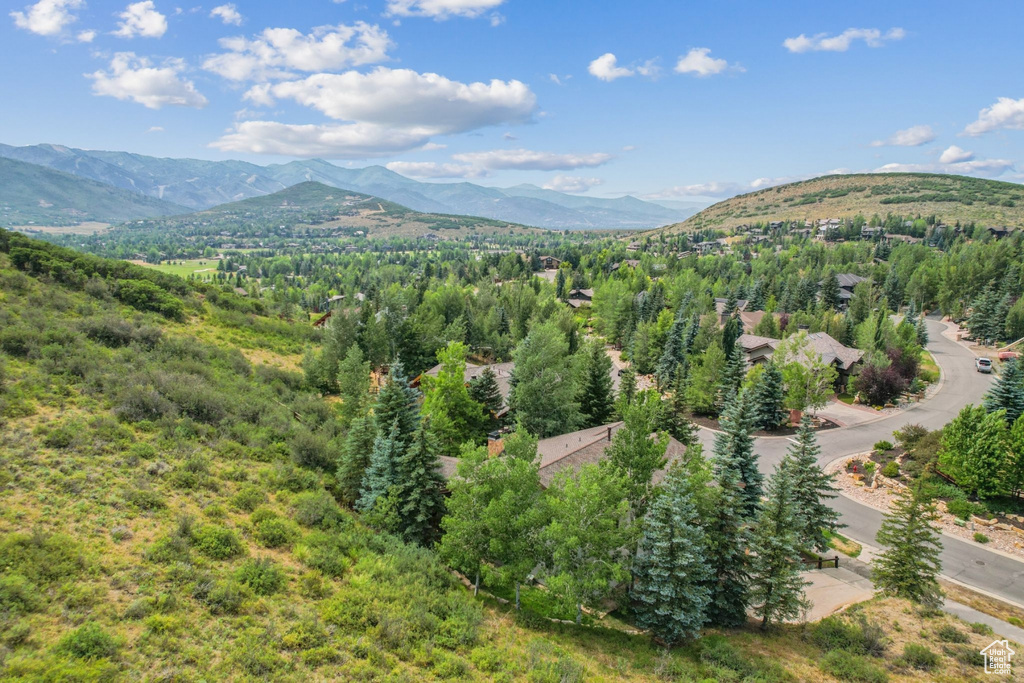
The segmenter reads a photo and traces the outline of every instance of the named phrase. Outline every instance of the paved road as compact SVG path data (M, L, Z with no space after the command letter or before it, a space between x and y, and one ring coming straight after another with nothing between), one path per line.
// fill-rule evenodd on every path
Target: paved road
M838 458L870 450L875 442L885 439L892 440L892 432L907 424L920 424L930 429L938 429L954 418L963 406L969 403L978 404L991 385L992 376L976 373L973 354L963 346L942 336L945 325L934 318L927 321L930 338L928 348L943 371L942 385L931 398L898 414L852 427L825 431L817 436L822 450L821 465ZM992 594L1019 603L1024 603L1024 563L973 544L944 535L942 555L943 575ZM840 495L832 504L841 514L843 523L848 525L843 534L873 546L882 518L881 512ZM791 445L788 439L780 437L758 438L756 446L762 472L769 474ZM702 428L700 436L709 454L715 434Z

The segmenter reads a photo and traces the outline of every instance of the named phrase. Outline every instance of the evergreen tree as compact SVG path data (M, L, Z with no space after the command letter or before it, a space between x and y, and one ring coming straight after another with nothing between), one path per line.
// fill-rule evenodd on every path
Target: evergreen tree
M684 640L697 637L706 620L707 609L711 598L711 569L707 559L707 543L693 499L694 495L690 481L682 465L676 462L670 469L644 520L643 533L633 565L633 584L631 593L637 624L640 628L649 629L656 638L669 646Z
M672 383L675 378L679 364L685 361L684 336L686 329L687 323L684 317L684 309L680 307L672 325L669 330L657 368L657 375L660 385L667 386Z
M393 487L396 491L399 531L405 541L429 547L436 538L438 525L444 510L444 481L441 475L436 442L430 427L430 418L423 420L411 444L398 460L396 469L397 479Z
M620 378L620 383L616 398L615 407L616 412L620 419L625 412L627 406L633 401L637 391L637 380L636 373L630 365L622 371Z
M941 602L942 593L936 579L941 567L940 555L941 545L939 532L935 525L939 518L933 502L925 498L919 490L907 489L899 495L889 513L885 515L876 539L886 550L875 560L872 578L875 584L883 593L937 607Z
M770 624L799 616L808 606L804 593L805 582L800 575L800 543L797 531L798 524L797 505L794 496L795 484L788 469L777 467L768 484L768 499L760 512L751 543L749 598L755 615L761 617L761 628L766 629Z
M380 434L375 439L372 452L361 483L360 496L357 502L357 509L362 512L370 511L380 498L387 495L391 487L398 482L398 462L406 447L401 441L400 420L396 417L386 435Z
M711 503L705 513L705 535L708 541L707 555L711 572L710 586L711 600L708 609L708 623L720 627L736 627L746 622L749 576L746 550L749 537L748 519L744 512L744 503L739 470L727 453L720 453L717 441L714 462L717 488L711 488Z
M584 426L598 426L608 422L613 412L612 381L612 362L600 340L595 340L589 343L584 374L580 389L579 403Z
M557 269L556 282L556 297L559 299L564 301L567 297L566 284L566 271L562 268Z
M469 395L472 400L483 406L486 421L491 425L496 420L496 416L501 412L504 402L496 375L491 367L486 367L479 375L471 380L469 386Z
M388 378L380 390L374 409L374 417L379 435L388 435L394 426L396 432L397 447L401 452L407 447L419 425L420 417L418 406L418 392L409 386L401 361L396 360L390 369Z
M809 551L823 552L829 547L825 532L835 533L840 527L838 512L824 502L837 497L837 490L833 484L834 475L827 475L817 463L821 452L809 418L804 416L794 442L789 448L782 462L780 471L784 473L789 483L795 515L794 528L800 548Z
M734 345L732 352L729 356L717 388L717 409L721 411L736 399L744 379L746 370L745 352L741 346Z
M1005 411L1005 418L1008 424L1014 423L1024 412L1024 372L1017 358L1006 360L997 379L984 399L984 408L990 412Z
M747 392L743 391L737 398L724 412L720 421L721 432L715 436L714 455L716 475L720 476L730 469L735 469L742 485L741 500L741 512L749 521L754 518L760 505L763 477L757 466L757 456L753 451L753 439L751 435L753 430L752 407Z
M685 401L685 387L686 377L681 371L676 377L670 393L668 399L661 404L661 412L660 429L664 430L671 436L683 444L688 446L696 441L697 427L687 418L687 407Z
M902 303L904 297L903 288L895 267L890 268L883 286L884 295L891 309L898 312Z
M664 466L668 440L666 435L657 433L661 410L659 397L652 391L646 391L639 394L635 400L626 407L623 417L623 424L614 435L607 453L606 464L622 476L627 500L635 519L642 517L651 493L653 473Z
M785 394L782 373L774 363L770 362L764 365L764 370L758 377L751 390L750 400L753 407L755 428L767 431L772 431L785 424L788 416L784 406Z
M692 363L686 390L686 403L698 414L714 414L716 405L716 389L720 383L726 364L726 359L721 347L717 343L713 343Z
M838 310L841 303L839 281L834 271L829 270L822 283L820 294L820 300L823 307L833 310Z
M929 336L924 315L921 315L916 324L916 331L918 343L922 348L926 347L929 341Z
M363 478L369 463L376 436L376 429L371 418L367 415L353 419L342 446L336 476L342 504L354 506L359 499Z

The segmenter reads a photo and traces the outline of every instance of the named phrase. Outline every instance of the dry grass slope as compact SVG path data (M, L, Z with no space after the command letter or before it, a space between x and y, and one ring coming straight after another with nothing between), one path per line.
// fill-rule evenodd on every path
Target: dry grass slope
M977 222L986 225L1024 226L1024 186L1012 183L960 176L933 174L892 173L832 175L765 189L731 198L713 205L683 222L661 228L658 232L678 233L704 229L728 229L744 224L777 220L810 220L853 217L859 214L869 218L874 214L925 215L935 214L945 221Z

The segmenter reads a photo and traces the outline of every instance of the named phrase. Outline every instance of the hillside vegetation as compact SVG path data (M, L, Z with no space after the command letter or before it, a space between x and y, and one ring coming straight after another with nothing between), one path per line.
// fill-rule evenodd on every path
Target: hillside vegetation
M148 232L160 235L176 232L192 235L218 235L226 232L234 237L282 236L315 238L350 237L361 231L369 238L418 237L431 232L451 238L473 234L507 234L511 231L541 234L542 230L485 218L422 213L379 198L310 181L300 183L271 194L222 205L198 213L149 220L123 227L136 235Z
M1024 186L1012 183L953 175L906 173L832 175L769 188L737 196L712 205L684 221L658 230L670 233L709 229L728 229L744 224L777 220L812 221L825 218L851 218L859 214L867 218L877 214L882 217L889 213L905 215L935 215L947 222L975 222L988 226L1024 226Z
M95 258L0 230L0 592L0 679L32 681L200 680L700 680L914 680L924 668L934 680L982 680L977 651L992 638L983 630L897 600L876 600L813 627L783 627L767 635L745 629L707 633L700 642L666 652L645 637L611 629L558 624L469 595L432 552L370 529L335 501L333 466L339 435L337 406L306 390L302 375L289 369L320 332L264 315L261 303L122 262Z
M88 221L110 223L187 212L184 207L98 182L41 166L0 157L0 225L7 226L39 225L44 226L69 226Z

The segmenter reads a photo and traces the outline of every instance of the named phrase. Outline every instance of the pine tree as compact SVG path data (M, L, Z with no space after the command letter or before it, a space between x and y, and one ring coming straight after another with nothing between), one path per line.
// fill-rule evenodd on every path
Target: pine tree
M376 436L376 429L371 418L367 416L354 418L346 435L341 451L336 477L341 500L345 504L353 507L360 497L360 491L364 475L370 461L370 456L373 450Z
M357 503L357 509L363 512L371 510L380 498L387 495L392 486L398 483L398 462L407 447L401 442L400 421L396 417L386 435L379 434L374 441L373 449L361 483L360 497Z
M366 414L369 400L370 374L370 364L365 359L362 351L357 344L351 344L343 360L339 363L337 381L339 389L339 394L342 400L339 412L339 421L343 429L347 429L355 419Z
M838 279L834 271L830 270L823 281L820 292L820 298L822 305L826 308L833 310L837 310L841 304L840 293L840 287Z
M744 506L739 470L727 455L720 456L716 442L715 465L715 478L719 486L713 490L710 515L705 518L705 535L708 541L707 555L711 572L710 586L711 600L708 609L708 623L720 627L736 627L746 622L749 576L746 551L749 538L748 520L743 510Z
M667 400L662 402L660 428L681 443L688 446L696 441L697 427L687 418L687 407L685 401L685 374L678 372L671 391Z
M700 525L687 472L678 462L671 467L650 509L644 518L643 533L633 565L633 586L630 592L638 627L649 630L661 642L671 646L683 640L697 637L706 620L706 613L711 597L711 569L707 559L707 540Z
M766 629L770 624L799 616L808 606L804 593L805 582L800 575L800 546L797 530L798 522L793 491L795 483L786 469L777 467L768 485L768 499L760 512L757 525L751 541L749 601L754 605L753 612L762 619L761 628Z
M471 399L483 406L486 419L493 424L496 415L501 412L504 402L496 375L492 368L488 366L476 377L470 381L468 391Z
M399 530L405 541L429 547L436 538L438 525L444 510L444 481L440 473L440 463L438 457L438 448L433 435L429 418L423 420L411 444L398 460L396 469L397 479L395 483L399 524Z
M785 424L788 415L784 407L785 395L782 373L774 363L769 362L764 367L764 371L758 378L751 390L750 400L753 407L755 428L767 431L772 431Z
M907 489L898 497L889 513L885 515L876 538L887 549L875 560L872 579L877 587L884 593L932 606L938 606L941 602L942 593L936 579L941 567L940 555L941 545L939 532L934 525L938 520L935 504L924 497L919 490Z
M840 514L824 501L837 497L837 490L833 483L833 475L826 475L817 462L821 452L808 416L804 416L794 442L790 447L780 466L789 479L795 513L794 528L800 548L810 551L824 552L828 547L828 540L824 532L834 533L843 526L838 520Z
M612 369L612 363L602 343L595 340L590 343L586 359L586 367L580 389L580 412L583 417L585 427L598 426L608 422L613 412L612 381L611 373Z
M637 380L636 373L630 365L622 371L619 388L617 394L615 405L616 413L621 417L624 413L627 406L633 401L637 391Z
M418 392L408 386L408 381L404 373L404 367L399 359L391 366L387 381L379 391L377 401L374 408L374 417L379 435L387 435L396 423L396 438L399 450L404 450L411 441L420 421L418 402Z
M746 371L745 353L741 346L734 345L732 352L729 356L724 371L717 387L717 409L721 411L735 400L740 390Z
M684 309L680 307L672 325L669 330L658 365L656 372L660 385L667 386L674 381L679 364L685 360L684 336L687 323L684 317Z
M990 412L1005 410L1005 419L1008 424L1014 423L1024 412L1024 371L1021 367L1018 359L1014 358L1004 362L1002 369L996 381L984 399L985 409Z
M727 470L734 468L742 485L741 500L741 513L749 520L755 518L759 507L763 484L763 476L757 468L758 457L753 451L753 439L751 435L753 430L752 409L747 392L741 392L737 398L724 412L720 421L722 432L716 435L714 446L714 456L716 475L720 476Z
M897 273L895 267L890 268L883 286L884 295L890 307L893 311L899 311L901 305L903 300L903 288Z

